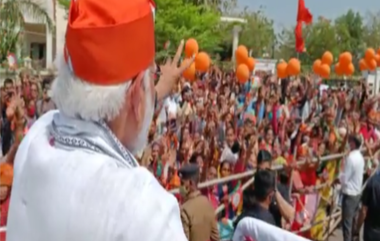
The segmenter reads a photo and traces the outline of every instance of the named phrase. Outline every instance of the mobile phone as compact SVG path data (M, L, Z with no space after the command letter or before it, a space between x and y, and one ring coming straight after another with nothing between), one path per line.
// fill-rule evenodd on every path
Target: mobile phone
M47 95L50 99L52 96L52 91L50 90L47 91Z
M177 127L177 120L175 119L171 119L169 120L168 120L167 124L168 130L173 132L176 131Z
M13 91L10 91L6 93L6 98L9 99L13 97L14 93Z

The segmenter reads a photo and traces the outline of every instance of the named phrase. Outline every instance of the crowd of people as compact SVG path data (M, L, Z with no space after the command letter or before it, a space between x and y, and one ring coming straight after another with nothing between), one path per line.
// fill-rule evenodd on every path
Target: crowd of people
M169 58L161 65L155 63L154 12L155 7L152 1L139 0L133 1L70 1L69 15L64 50L57 54L57 75L50 79L42 79L24 71L18 77L4 80L1 90L1 131L2 159L0 165L1 240L16 241L88 240L149 241L243 241L324 240L333 227L333 217L340 209L344 241L356 240L364 223L363 241L380 241L380 173L377 169L380 144L380 96L371 96L369 87L364 79L357 82L347 80L345 84L325 86L319 76L312 74L300 74L300 62L296 60L298 68L290 77L278 76L279 71L249 71L248 67L241 65L248 77L237 71L210 66L208 57L194 80L184 79L184 73L191 68L199 48L186 55L188 59L180 63L185 44L182 40L173 59Z
M202 240L208 229L213 229L211 240L231 240L236 225L245 217L255 217L275 226L296 232L314 219L321 206L328 215L335 201L329 189L327 196L323 193L332 186L341 173L351 172L340 179L343 193L343 228L346 240L361 227L353 227L354 211L359 208L363 175L371 172L377 164L373 155L378 148L379 132L377 128L378 118L377 106L378 96L370 97L364 79L350 87L338 86L321 90L319 77L306 76L294 79L277 79L275 75L265 72L258 72L243 86L236 81L233 72L219 70L218 66L213 66L208 74L201 75L196 81L191 83L182 78L169 97L157 105L149 133L149 146L135 155L140 164L148 169L167 190L181 188L176 195L179 202L186 203L183 209L195 215L208 215L215 225L211 227L190 225L189 220L183 222L188 240ZM5 226L12 184L12 167L16 151L23 137L38 117L55 108L55 104L50 98L51 79L40 80L22 72L18 78L5 80L1 89L2 120L1 125L2 160L1 167L1 226ZM379 185L377 181L362 197L362 205L372 210L366 212L367 228L364 234L378 235L378 195ZM242 186L246 180L238 179L209 186L199 189L198 183L224 178L254 169L258 169L253 183L243 193ZM360 151L350 152L346 162L334 161L334 168L329 167L330 163L320 161L320 157L350 150L359 150L364 144L368 149L369 161L365 161ZM305 208L307 195L320 193L315 209ZM189 197L199 196L207 197L209 202L189 201ZM310 230L299 235L319 241ZM223 203L225 208L214 217L215 210ZM279 165L285 167L275 172L269 170ZM300 165L296 164L297 159L307 161ZM304 213L309 211L311 216L305 217ZM238 202L232 201L232 197L238 198Z

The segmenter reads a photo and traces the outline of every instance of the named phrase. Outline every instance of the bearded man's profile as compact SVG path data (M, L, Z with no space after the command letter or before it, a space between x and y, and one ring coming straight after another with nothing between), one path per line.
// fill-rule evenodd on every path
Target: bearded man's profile
M71 0L64 49L58 51L57 64L58 74L52 85L52 97L59 110L46 113L33 125L19 147L14 166L14 183L11 198L7 230L7 241L149 241L186 240L181 223L179 206L175 197L167 192L147 169L140 167L133 155L144 149L147 144L147 138L156 103L169 94L182 72L187 66L177 67L183 46L182 40L174 59L161 66L161 76L157 86L153 82L155 50L154 21L154 5L148 0L131 0L127 1L113 0Z

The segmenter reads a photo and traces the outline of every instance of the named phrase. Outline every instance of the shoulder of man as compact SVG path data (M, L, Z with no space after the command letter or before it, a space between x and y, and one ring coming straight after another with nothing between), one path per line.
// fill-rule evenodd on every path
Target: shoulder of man
M185 240L181 221L179 205L174 196L166 191L158 182L152 174L145 167L136 167L138 168L126 169L117 168L120 172L114 176L120 176L120 182L125 179L125 183L120 185L121 187L114 190L113 194L117 197L117 193L125 193L122 198L114 200L114 205L119 206L118 218L119 225L123 225L128 228L125 231L130 233L128 240L153 240L152 234L161 238L158 240L168 240L172 238L176 240ZM130 177L122 178L123 174ZM129 220L134 220L126 223L121 223Z

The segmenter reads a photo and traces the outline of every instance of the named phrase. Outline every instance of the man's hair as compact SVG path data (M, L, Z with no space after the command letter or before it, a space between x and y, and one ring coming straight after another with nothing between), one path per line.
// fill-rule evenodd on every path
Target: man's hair
M198 187L198 184L200 180L200 176L199 175L195 175L189 179L191 180L189 181L193 181L192 182L195 187Z
M254 187L254 191L256 200L260 202L260 201L264 201L273 190L274 192L275 186L275 176L273 172L274 171L266 170L260 170L255 174Z
M355 149L359 149L361 145L361 141L358 137L354 135L350 135L349 138L349 142L350 142L354 143L355 147Z
M257 164L259 165L266 162L271 162L272 160L272 155L266 150L260 150L257 156Z
M232 146L231 149L232 153L235 154L239 153L241 148L240 149L240 145L238 141L235 141Z
M13 86L13 82L14 83L12 79L8 78L7 77L4 81L4 86L7 84L12 84Z
M64 59L63 54L56 58L57 63L56 63L59 70L57 78L52 83L51 89L52 91L52 98L60 111L69 117L80 118L84 120L101 121L101 120L110 121L120 114L120 112L126 100L126 92L130 87L132 81L127 80L122 84L107 86L102 86L90 83L80 79L73 74L69 64L68 65ZM150 88L148 85L149 77L149 70L145 71L144 81L145 87Z
M47 85L50 85L52 82L52 78L50 77L46 77L48 78L44 78L42 82L42 89L45 90Z
M200 153L196 153L198 152L194 153L193 153L189 161L189 163L196 164L197 164L197 159L198 157L202 157L203 159L203 155Z

